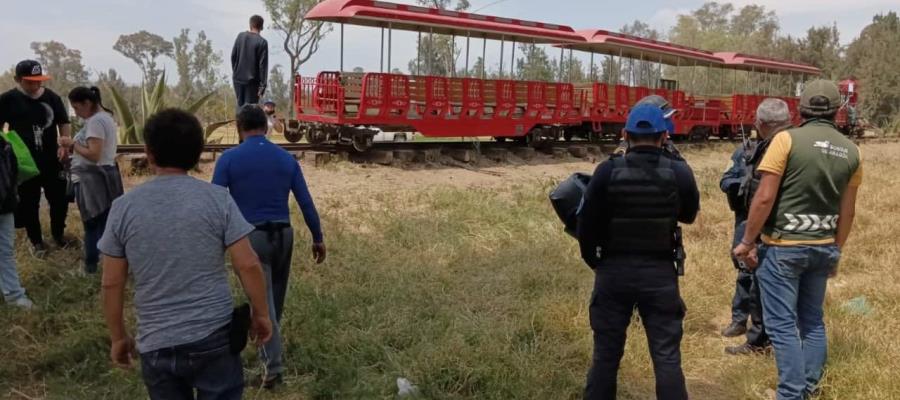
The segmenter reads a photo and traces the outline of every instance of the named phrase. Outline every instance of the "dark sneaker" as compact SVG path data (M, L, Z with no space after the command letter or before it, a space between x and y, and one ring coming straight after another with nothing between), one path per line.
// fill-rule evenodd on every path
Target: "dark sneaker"
M736 355L766 354L771 348L771 346L765 346L765 347L750 345L749 343L745 343L738 346L727 346L725 349L725 354Z
M66 249L71 248L76 246L79 240L68 237L64 235L65 236L59 237L54 237L54 242L58 248L62 249Z
M263 378L262 376L257 376L247 383L248 388L262 388L268 390L274 390L278 386L283 384L283 378L282 374L277 374L276 376Z
M84 273L87 275L93 274L97 273L98 269L98 264L94 263L96 264L85 264L84 267Z
M730 325L721 331L721 335L725 337L736 337L744 334L747 332L746 323L732 322Z

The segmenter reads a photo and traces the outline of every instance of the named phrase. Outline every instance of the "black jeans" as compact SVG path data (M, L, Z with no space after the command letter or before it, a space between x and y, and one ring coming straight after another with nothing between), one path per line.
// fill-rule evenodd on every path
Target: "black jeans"
M152 400L172 400L195 399L194 389L197 393L196 400L238 400L242 398L244 385L243 370L240 356L230 353L228 324L205 338L193 343L142 353L141 358L143 379Z
M591 327L594 333L594 345L593 364L588 374L584 398L592 400L616 399L617 374L624 351L627 330L636 307L646 332L656 380L657 399L670 400L688 399L681 363L680 343L683 333L682 323L686 309L680 296L676 272L671 262L651 265L608 265L601 261L596 270L594 290L589 310Z
M33 245L43 243L41 224L39 214L41 192L43 188L44 196L49 204L51 233L54 239L62 239L65 228L69 202L66 198L66 189L67 183L65 178L60 176L58 172L42 173L34 178L21 184L18 189L19 201L15 214L15 228L25 228L30 241Z
M239 111L242 106L248 104L259 104L260 99L259 94L260 84L252 82L248 83L243 83L233 82L235 92L237 101L237 108L236 112Z

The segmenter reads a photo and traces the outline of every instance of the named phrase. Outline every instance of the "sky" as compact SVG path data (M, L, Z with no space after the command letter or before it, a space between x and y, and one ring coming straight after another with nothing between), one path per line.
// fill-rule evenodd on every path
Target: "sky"
M0 68L8 68L20 60L35 57L29 46L31 42L55 40L82 52L83 60L94 78L98 72L114 67L128 82L140 82L140 72L134 63L112 49L119 35L145 30L158 34L169 40L178 35L181 28L190 28L193 36L201 30L205 31L216 49L227 59L236 34L247 28L249 16L255 14L266 15L262 0L45 0L41 2L4 1L0 31ZM637 19L648 23L657 30L666 31L674 24L678 15L700 7L704 0L655 0L633 1L572 0L470 0L473 11L481 9L478 13L567 25L577 29L595 28L616 30ZM851 42L870 21L875 14L900 10L899 0L733 0L734 5L758 4L776 12L781 23L783 33L802 36L809 27L836 23L841 33L841 42ZM380 33L373 28L347 26L345 32L345 68L360 66L368 70L378 70ZM336 30L323 41L320 51L306 64L301 67L301 74L311 75L320 70L337 70L339 62L339 36ZM392 64L405 70L407 61L415 57L415 33L398 32L394 34ZM282 48L282 39L276 31L266 30L262 34L270 43L270 65L290 65ZM498 64L499 43L488 43L488 63ZM169 59L164 63L169 71L174 71L174 64ZM223 62L222 75L229 74L228 68ZM402 3L411 3L415 0L393 0ZM40 4L41 11L34 10L34 4Z

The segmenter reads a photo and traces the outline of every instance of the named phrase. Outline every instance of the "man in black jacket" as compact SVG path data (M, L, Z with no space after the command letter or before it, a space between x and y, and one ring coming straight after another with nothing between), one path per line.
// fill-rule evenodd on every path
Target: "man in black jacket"
M4 124L8 124L10 130L15 130L26 144L41 174L21 184L18 189L19 204L15 214L15 223L17 228L25 227L35 255L42 255L46 250L43 241L39 216L40 198L42 191L49 204L51 232L53 239L59 247L65 247L72 242L63 236L68 207L66 196L66 178L61 160L65 160L68 156L66 149L58 145L58 136L72 136L67 110L61 98L50 89L43 87L43 82L50 79L38 62L31 60L26 60L19 63L15 70L18 87L0 95L0 130Z
M231 62L233 74L233 82L237 100L237 111L245 104L258 104L267 87L268 60L268 43L260 34L263 28L264 21L262 17L255 15L250 18L250 31L241 32L236 39L231 56Z
M582 259L595 271L595 282L589 310L595 349L584 395L585 399L615 399L617 373L624 350L627 329L636 306L646 330L656 378L657 399L688 399L681 367L680 345L685 307L679 293L674 256L677 245L675 235L678 222L693 223L699 210L699 192L692 172L687 163L661 150L668 134L665 119L659 107L648 104L633 108L626 123L625 136L631 143L625 156L615 156L598 166L585 193L577 230Z

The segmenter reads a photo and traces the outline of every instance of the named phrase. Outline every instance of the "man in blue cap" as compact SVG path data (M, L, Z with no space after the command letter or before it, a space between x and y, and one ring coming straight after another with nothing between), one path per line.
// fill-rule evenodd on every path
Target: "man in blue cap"
M683 332L682 323L686 309L680 295L678 285L678 222L693 223L699 210L699 194L692 171L684 160L663 150L662 146L667 138L666 120L659 106L644 103L631 109L623 135L630 144L625 156L615 156L598 166L585 192L583 205L578 220L577 233L582 257L595 274L594 288L589 309L591 327L594 333L593 365L588 373L584 399L616 399L617 372L624 350L627 329L636 307L646 330L656 378L657 399L688 399L681 365L680 344Z
M658 107L662 112L665 119L666 126L666 130L670 136L675 133L675 127L673 119L678 110L672 107L670 103L664 98L658 95L649 95L639 100L635 105L635 107L643 105L653 105ZM667 137L662 146L663 150L680 158L681 156L670 137ZM627 151L630 145L628 140L623 138L613 153L617 155L624 155Z

